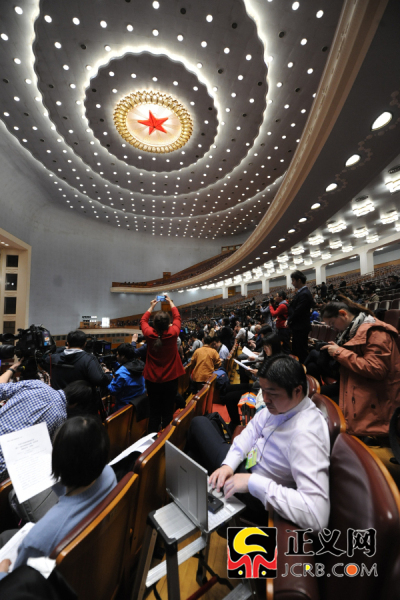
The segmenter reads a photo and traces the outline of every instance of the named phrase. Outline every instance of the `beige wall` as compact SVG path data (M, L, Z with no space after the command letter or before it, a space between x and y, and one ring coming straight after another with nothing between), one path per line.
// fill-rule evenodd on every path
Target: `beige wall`
M0 334L3 330L4 322L15 322L15 333L20 328L28 328L30 280L31 260L31 246L0 228ZM16 297L16 310L15 314L4 314L5 297ZM17 286L17 290L6 290L5 282L7 273L18 274ZM18 255L18 267L7 267L7 255Z

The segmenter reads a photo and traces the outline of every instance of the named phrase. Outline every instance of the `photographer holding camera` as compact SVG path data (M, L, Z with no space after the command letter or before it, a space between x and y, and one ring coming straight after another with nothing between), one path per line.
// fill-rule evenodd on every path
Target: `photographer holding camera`
M86 335L83 331L77 330L69 333L67 337L67 346L63 352L52 354L46 358L43 367L50 374L52 387L56 390L63 389L70 383L79 380L83 380L93 386L107 386L110 381L110 376L103 372L103 370L97 358L84 350L87 339Z

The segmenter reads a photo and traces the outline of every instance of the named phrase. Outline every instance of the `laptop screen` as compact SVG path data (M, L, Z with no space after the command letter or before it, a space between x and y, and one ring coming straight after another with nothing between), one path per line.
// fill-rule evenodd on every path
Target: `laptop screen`
M168 441L165 444L166 462L166 482L167 492L179 507L194 524L204 531L208 530L207 472L207 471L175 446Z

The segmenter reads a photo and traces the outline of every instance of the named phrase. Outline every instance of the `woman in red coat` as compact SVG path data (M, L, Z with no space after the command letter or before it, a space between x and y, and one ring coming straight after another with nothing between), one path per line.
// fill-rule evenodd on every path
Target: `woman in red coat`
M178 351L177 340L180 333L181 319L179 311L166 293L165 298L170 304L173 322L171 322L169 313L162 311L155 313L153 328L148 323L152 312L157 303L156 299L152 300L149 308L141 319L140 324L142 331L147 343L147 353L145 369L143 374L146 382L146 386L149 399L150 411L149 426L148 431L151 433L167 426L172 420L174 405L178 389L178 377L185 373Z

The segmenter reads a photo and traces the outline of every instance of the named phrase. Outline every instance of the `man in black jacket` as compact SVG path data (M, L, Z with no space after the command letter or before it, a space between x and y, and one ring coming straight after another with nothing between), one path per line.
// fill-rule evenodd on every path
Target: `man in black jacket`
M105 374L96 357L84 351L84 347L86 343L87 336L83 331L77 330L69 333L67 337L67 346L63 352L54 354L47 358L45 368L51 375L51 385L56 390L63 389L70 383L79 380L83 380L92 386L106 386L110 382L111 377Z
M289 307L288 325L292 332L292 353L298 357L300 362L303 363L308 353L308 335L311 328L310 319L310 311L314 304L313 298L311 293L305 284L307 279L304 273L300 271L296 271L291 274L292 284L297 291Z

